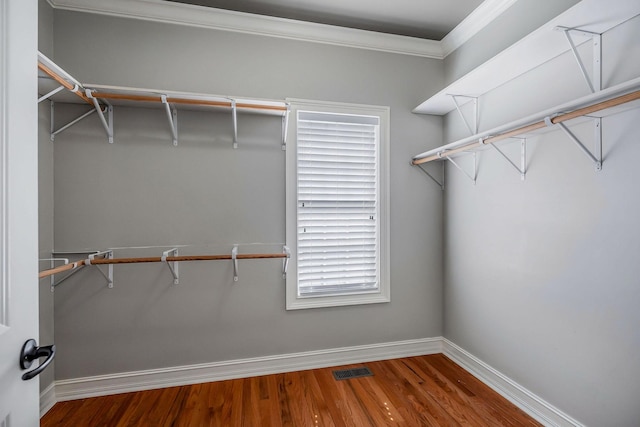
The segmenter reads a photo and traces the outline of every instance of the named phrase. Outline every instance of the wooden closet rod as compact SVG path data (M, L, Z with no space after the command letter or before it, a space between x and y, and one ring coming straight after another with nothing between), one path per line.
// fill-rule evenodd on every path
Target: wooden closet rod
M160 257L155 257L117 258L111 259L105 258L89 260L89 259L82 260L39 272L39 279L44 278L56 274L71 270L82 266L89 265L122 264L141 263L164 262L199 261L222 260L229 260L233 259L231 255L227 254L221 255L193 255L167 256L165 260ZM264 253L262 254L238 254L235 259L265 259L286 258L289 256L285 253Z
M445 150L441 152L421 158L412 160L412 165L418 165L432 161L442 159L458 153L489 144L547 127L545 120L541 120L530 124L492 136L484 137L449 150ZM636 100L640 99L640 89L636 91L577 109L568 113L560 114L550 119L552 124L556 124L620 105Z
M144 102L163 102L160 96L110 93L103 93L95 91L94 95L96 98L116 100L141 101ZM188 105L213 106L231 108L233 104L229 101L202 100L185 98L171 97L167 96L167 102L172 103ZM242 103L236 103L236 107L239 108L280 111L285 112L288 108L283 106L265 105Z
M73 85L60 76L54 71L42 63L38 62L38 68L46 74L52 78L67 89L82 99L89 104L93 106L93 102L76 86Z

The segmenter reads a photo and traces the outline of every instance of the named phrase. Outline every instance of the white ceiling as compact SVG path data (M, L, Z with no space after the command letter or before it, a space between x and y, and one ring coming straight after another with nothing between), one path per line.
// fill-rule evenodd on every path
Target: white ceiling
M331 25L435 40L440 40L453 29L484 1L482 0L169 0L175 2L215 8Z

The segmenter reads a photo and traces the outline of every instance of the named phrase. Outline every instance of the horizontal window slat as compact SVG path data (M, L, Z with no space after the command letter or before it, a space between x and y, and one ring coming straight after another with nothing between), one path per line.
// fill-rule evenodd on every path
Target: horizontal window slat
M375 153L360 152L356 151L345 153L339 153L334 150L321 152L309 150L298 151L298 165L303 161L331 162L342 163L347 163L351 164L355 163L375 165L375 160L376 158Z
M375 278L377 271L375 264L363 265L359 267L354 265L349 268L340 268L337 266L304 266L304 273L299 274L299 280L318 280L354 278L361 278L358 280L363 280L364 277Z
M376 201L376 188L364 188L360 189L356 188L331 188L315 187L313 188L303 188L299 193L301 199L328 200L365 200Z
M377 289L377 280L374 278L359 279L355 278L345 279L339 279L334 279L301 281L299 285L299 292L308 292L315 288L320 291L327 291L333 287L337 290L344 289L342 290L351 289Z
M328 202L333 201L337 203L342 202L375 202L375 194L367 195L358 194L352 195L343 194L338 196L336 195L312 195L303 195L315 201L324 201Z
M356 244L352 242L325 242L321 245L308 241L299 243L298 252L299 256L318 256L338 254L340 253L345 254L357 255L361 253L366 253L372 250L376 251L377 247L375 240L373 240L366 244L360 243Z
M299 191L310 192L318 191L339 193L343 191L351 192L355 191L356 192L360 191L373 192L375 195L376 187L374 182L370 183L356 182L351 183L347 182L343 183L337 183L332 186L319 182L305 182L299 184Z
M307 282L333 283L335 284L342 283L375 282L376 272L374 270L368 274L364 272L355 272L352 274L348 272L344 273L333 273L322 275L322 276L313 274L303 275L299 275L299 279L302 283Z
M317 232L310 231L306 232L300 233L300 241L318 240L319 244L323 244L323 242L345 242L349 241L354 243L357 241L366 242L375 241L375 237L373 233L363 232L355 232L347 234L340 232L333 233L329 232Z
M356 227L363 229L371 230L372 232L376 229L376 225L372 224L376 220L372 220L367 218L367 219L354 220L344 221L346 220L334 219L325 221L322 225L318 226L318 219L305 221L306 220L298 221L298 229L304 231L305 227L307 231L310 227L338 227L341 229Z
M333 139L340 140L344 139L349 140L359 138L371 141L375 141L376 135L376 130L371 128L367 129L363 128L355 129L326 129L298 128L297 133L297 137L302 140L309 139Z
M322 210L316 211L312 209L303 208L299 208L299 211L305 211L299 214L299 221L311 221L318 220L318 218L325 218L330 221L338 220L342 218L346 221L356 220L360 219L361 220L372 221L370 218L372 214L376 218L376 213L375 209L367 210L359 210L356 212L331 215L333 211L329 210Z
M377 154L377 149L374 142L361 141L357 143L350 143L346 144L339 141L331 141L309 140L298 145L298 152L302 151L307 152L327 152L338 151L346 153L362 152L368 154Z
M376 206L376 201L324 201L300 200L298 203L298 210L304 212L332 212L336 213L343 212L347 213L362 212L366 212L366 209Z
M300 278L304 279L316 275L319 277L357 277L369 275L375 276L376 270L375 260L371 260L374 262L360 265L351 264L339 265L334 265L330 266L326 265L304 265L304 273L300 273Z
M309 246L311 247L299 246L298 249L298 257L301 258L324 257L329 257L340 256L344 257L351 256L360 256L361 254L365 254L376 251L376 247L375 243L368 245L348 245L350 244L318 247Z
M328 176L320 174L300 174L298 177L298 186L317 185L327 185L325 186L334 185L351 186L364 185L369 186L371 185L376 186L375 176L371 175L366 175L362 176L356 175L336 175Z
M371 239L375 239L375 227L357 226L351 231L349 227L307 226L305 227L299 227L299 231L303 239L315 238L323 240L337 238L341 236L341 240L350 240L370 238Z
M377 126L376 124L363 124L322 122L302 120L298 120L298 130L321 132L323 133L332 132L343 132L347 133L354 132L359 132L375 130Z
M299 264L304 266L307 269L321 268L330 269L341 269L361 265L367 269L376 268L376 256L371 256L369 257L357 257L341 259L336 258L328 260L327 259L315 260L310 259L308 260L298 260Z
M318 152L318 153L339 151L348 154L355 152L360 151L368 155L373 154L377 154L377 148L375 141L361 138L343 139L332 139L328 138L324 139L318 138L311 138L303 140L298 140L297 152Z
M300 158L298 164L298 169L309 168L317 169L316 173L328 169L337 171L352 171L350 173L366 171L376 171L376 166L373 162L369 163L365 163L357 159L351 160L345 158L339 159L328 159L325 161L316 159L304 158Z
M362 169L345 169L325 167L327 165L318 165L320 166L307 167L298 170L299 175L305 177L321 177L325 179L333 179L338 180L343 176L347 176L364 178L375 177L376 172L376 168Z
M308 252L306 251L298 253L298 258L299 260L312 262L315 261L335 262L353 259L369 259L377 256L377 254L375 246L371 246L366 248L362 248L359 250L342 250L338 248L329 251L325 250L321 252L316 251L312 252Z

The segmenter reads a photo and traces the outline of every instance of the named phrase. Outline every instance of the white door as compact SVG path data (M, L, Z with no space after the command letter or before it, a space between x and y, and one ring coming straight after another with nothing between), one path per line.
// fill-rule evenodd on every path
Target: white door
M0 0L0 427L34 427L39 425L39 387L38 378L26 381L21 378L26 371L20 367L20 353L24 343L30 338L38 339L38 317L37 178L37 0ZM34 362L33 369L39 362Z

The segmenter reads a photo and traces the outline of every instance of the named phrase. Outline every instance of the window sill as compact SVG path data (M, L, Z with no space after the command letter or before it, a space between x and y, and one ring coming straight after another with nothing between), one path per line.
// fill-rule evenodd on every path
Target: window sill
M287 299L286 310L292 310L318 308L345 306L368 304L386 303L390 302L390 296L388 292L379 292L368 294L360 294L336 296L318 297L305 297L307 298L293 297Z

